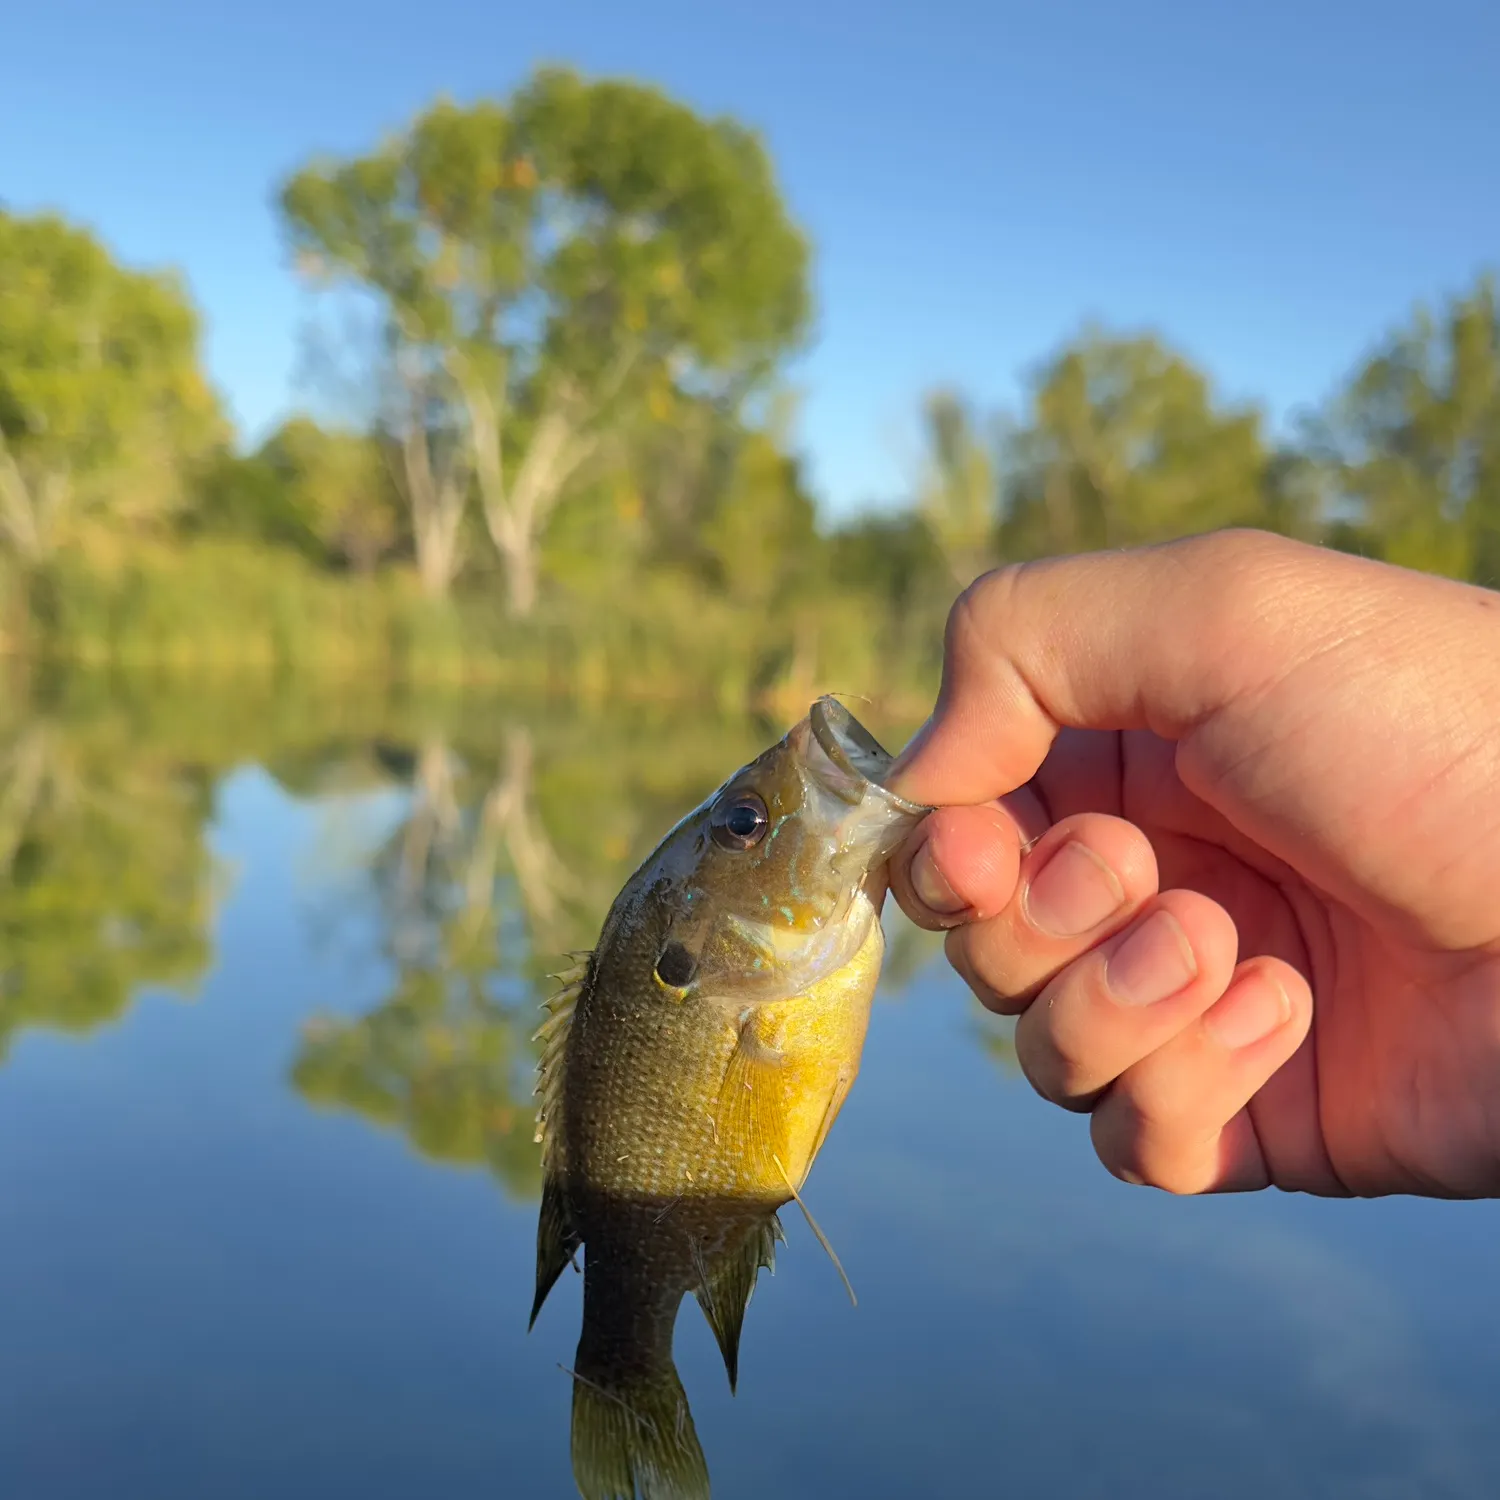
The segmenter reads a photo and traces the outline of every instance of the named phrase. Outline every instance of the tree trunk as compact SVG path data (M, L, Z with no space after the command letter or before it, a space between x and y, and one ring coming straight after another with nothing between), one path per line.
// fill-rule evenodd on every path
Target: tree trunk
M424 594L435 600L446 596L457 572L459 532L462 519L466 475L451 472L439 478L433 471L427 432L414 424L409 430L402 446L408 503L412 518L414 547L419 578Z
M507 587L506 610L513 619L524 619L534 611L539 594L540 544L545 524L566 483L592 449L592 441L579 439L559 410L550 411L540 420L513 481L506 486L500 461L498 425L493 420L473 422L476 444L475 463L486 526L502 561ZM470 410L486 411L480 403L471 400Z
M584 435L586 422L575 394L557 393L543 410L514 478L507 480L502 431L505 404L460 359L451 365L469 415L470 455L487 530L500 555L507 582L507 611L513 619L526 618L534 610L538 595L540 542L551 514L568 483L597 448L598 433ZM635 358L634 350L623 350L593 407L595 416L624 379Z
M533 612L538 598L539 570L538 550L533 539L529 545L525 541L515 546L507 546L497 541L503 565L506 582L506 604L509 615L516 619L525 619Z
M58 524L71 496L71 478L66 468L45 473L37 480L27 481L0 433L0 536L24 567L33 567L44 561L54 549Z
M431 515L415 527L414 535L417 569L423 592L429 599L442 599L448 594L457 571L457 526L446 524L442 515Z

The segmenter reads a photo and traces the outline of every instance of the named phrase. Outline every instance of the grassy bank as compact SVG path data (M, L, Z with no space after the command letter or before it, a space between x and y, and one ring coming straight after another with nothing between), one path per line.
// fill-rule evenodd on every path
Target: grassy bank
M29 576L12 570L0 577L0 650L32 675L81 668L89 674L271 685L295 679L343 692L359 685L435 689L475 689L592 703L697 701L729 713L758 710L779 715L825 689L868 695L896 712L920 712L935 682L941 615L896 630L872 595L830 587L788 610L730 602L691 577L666 571L644 572L611 598L556 592L525 622L508 620L496 594L477 586L439 602L424 597L412 572L395 567L364 577L321 570L286 552L233 541L210 540L184 545L79 548Z

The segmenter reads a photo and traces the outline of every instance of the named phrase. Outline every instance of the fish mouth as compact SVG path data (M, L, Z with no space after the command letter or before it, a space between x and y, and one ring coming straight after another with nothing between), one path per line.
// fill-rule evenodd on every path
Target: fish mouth
M814 763L814 770L823 770L819 779L827 789L852 804L861 803L872 790L894 811L918 817L932 811L931 807L904 799L884 786L884 779L894 763L894 758L854 716L832 696L824 695L811 706L809 723L814 739L836 774L831 775Z

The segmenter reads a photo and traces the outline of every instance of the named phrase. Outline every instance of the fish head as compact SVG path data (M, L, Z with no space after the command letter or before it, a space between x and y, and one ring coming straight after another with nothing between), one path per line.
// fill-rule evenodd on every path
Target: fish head
M852 960L867 938L885 897L887 860L929 809L898 797L882 785L893 759L845 707L825 696L777 743L737 772L672 832L638 874L655 950L654 982L671 997L713 996L739 1005L771 1003L802 992Z

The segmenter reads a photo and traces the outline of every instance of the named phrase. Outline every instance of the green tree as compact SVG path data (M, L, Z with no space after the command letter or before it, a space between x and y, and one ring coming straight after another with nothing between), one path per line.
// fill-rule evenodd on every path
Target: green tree
M19 217L0 210L0 541L27 565L45 561L79 518L102 509L119 522L155 521L179 511L191 493L191 467L223 439L224 428L216 400L198 365L198 319L175 278L121 268L92 235L53 216Z
M923 412L927 455L918 491L918 506L939 548L954 582L962 589L993 564L999 513L999 456L996 438L987 436L969 406L955 392L944 390L929 395Z
M306 167L282 191L283 216L300 265L309 275L374 293L384 317L389 422L403 452L402 472L420 571L430 591L444 591L458 567L462 518L471 482L505 571L509 608L524 616L536 602L540 541L559 500L591 461L609 455L636 409L662 388L746 392L767 376L805 326L807 247L785 212L760 140L731 121L702 119L650 87L544 69L507 103L437 104L372 155Z
M1493 283L1486 278L1469 293L1452 299L1438 316L1419 308L1407 326L1396 331L1364 362L1331 405L1321 437L1334 475L1341 542L1405 565L1500 586L1500 326Z
M862 612L876 638L878 659L910 679L925 683L936 681L940 668L944 620L956 591L950 562L945 558L927 521L916 511L859 515L834 530L828 540L829 569L834 585L867 601Z
M1021 557L1136 544L1229 525L1264 523L1268 457L1256 411L1216 407L1208 379L1185 358L1150 337L1114 337L1090 331L1052 357L1032 380L1028 411L1008 442L1003 552Z
M183 533L228 535L291 548L311 558L320 550L295 495L259 450L245 455L225 447L202 466L198 476L196 501L183 520Z
M722 485L710 497L699 533L712 584L734 602L760 611L810 596L809 586L820 573L822 538L818 531L815 505L803 482L799 462L785 452L768 432L751 430L735 447Z
M401 535L401 513L389 470L377 442L361 433L325 428L305 417L294 417L282 425L263 445L258 455L290 498L291 507L325 556L366 574L395 547Z

